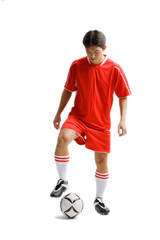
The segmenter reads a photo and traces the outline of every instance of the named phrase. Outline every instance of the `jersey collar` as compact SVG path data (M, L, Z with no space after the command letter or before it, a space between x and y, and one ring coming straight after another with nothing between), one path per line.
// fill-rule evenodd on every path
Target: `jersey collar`
M106 54L105 56L104 54L105 58L100 64L96 65L94 65L89 59L87 55L87 59L90 65L97 67L97 66L101 66L105 63L108 58Z

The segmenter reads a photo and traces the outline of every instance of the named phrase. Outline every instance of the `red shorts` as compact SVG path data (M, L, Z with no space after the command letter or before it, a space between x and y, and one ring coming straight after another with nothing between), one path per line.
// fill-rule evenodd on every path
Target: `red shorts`
M75 117L68 117L61 127L61 129L65 129L64 128L75 130L74 131L80 136L75 139L74 139L77 143L81 145L85 144L85 147L89 149L97 152L101 152L110 153L110 131L108 130L98 130L91 128L87 126L77 118Z

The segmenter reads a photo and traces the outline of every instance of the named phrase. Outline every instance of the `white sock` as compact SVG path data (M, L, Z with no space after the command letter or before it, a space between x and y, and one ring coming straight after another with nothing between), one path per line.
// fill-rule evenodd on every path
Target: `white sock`
M54 157L57 169L59 176L59 178L64 180L65 181L67 180L66 175L68 163L70 159L70 158L69 154L68 156L60 156L54 155Z
M109 173L100 173L96 171L95 173L96 187L96 198L99 197L103 197L103 195L105 191L107 183L109 177Z

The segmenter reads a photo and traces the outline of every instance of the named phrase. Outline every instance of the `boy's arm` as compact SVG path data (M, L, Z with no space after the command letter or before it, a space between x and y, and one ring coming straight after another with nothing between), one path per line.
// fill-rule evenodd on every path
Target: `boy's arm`
M66 106L72 94L73 93L69 91L68 92L65 88L62 93L62 94L59 106L55 117L53 121L54 127L58 130L60 128L61 114L64 109Z
M119 136L122 136L126 134L127 132L125 121L127 108L127 97L123 98L121 98L119 99L120 113L120 121L118 125L118 132Z

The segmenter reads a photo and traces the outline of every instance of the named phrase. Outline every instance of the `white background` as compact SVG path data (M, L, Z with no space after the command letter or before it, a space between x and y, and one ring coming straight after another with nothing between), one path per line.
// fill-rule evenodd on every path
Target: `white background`
M160 40L160 1L138 0L133 1L125 0L100 1L83 0L79 1L73 0L60 1L50 0L0 0L0 156L0 213L1 225L0 238L4 240L61 239L84 239L133 240L160 240L160 209L159 205L160 199L160 152L159 148L160 122L160 110L159 89L160 74L159 70ZM109 157L109 168L110 176L105 196L106 203L112 212L107 216L101 216L96 213L93 207L93 202L95 195L95 167L93 151L87 150L84 146L80 146L73 142L69 147L71 159L68 170L68 179L70 183L70 192L74 192L80 195L84 202L84 210L78 218L71 220L67 220L62 216L59 206L60 199L51 199L49 195L58 179L56 168L53 158L58 132L52 124L71 62L86 55L82 42L85 32L96 29L101 30L107 37L107 48L106 53L110 59L120 64L126 74L132 93L128 99L127 124L128 134L122 138L117 135L117 128L120 117L117 97L114 95L114 104L111 112L112 126L112 138L111 153ZM74 94L62 115L62 124L66 118L73 104Z

